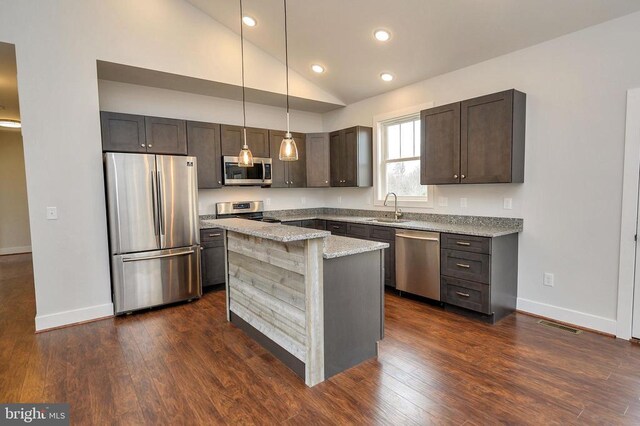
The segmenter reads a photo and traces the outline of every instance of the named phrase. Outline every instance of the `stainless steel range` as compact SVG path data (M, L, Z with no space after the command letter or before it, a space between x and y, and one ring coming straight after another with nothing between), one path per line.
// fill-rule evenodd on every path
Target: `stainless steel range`
M239 202L224 202L216 204L216 219L231 218L241 218L251 220L273 223L280 223L280 220L269 218L265 218L263 214L264 210L264 205L263 201L243 201Z

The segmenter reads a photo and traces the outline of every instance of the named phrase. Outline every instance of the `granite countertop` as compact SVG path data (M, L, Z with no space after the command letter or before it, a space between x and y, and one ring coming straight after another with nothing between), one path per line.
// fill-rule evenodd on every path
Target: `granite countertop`
M389 244L380 242L363 240L352 238L332 235L325 238L324 243L323 258L328 259L336 258L351 255L384 249L389 247Z
M374 221L375 217L352 216L320 214L313 215L309 214L295 215L281 215L265 212L265 217L273 218L285 221L307 220L316 219L355 223L362 223L371 225L391 227L401 229L419 230L487 237L497 237L517 233L522 231L522 224L518 225L482 224L453 223L434 221L409 220L405 222L390 223Z
M271 223L234 218L228 219L205 219L200 221L200 229L219 228L237 232L252 236L282 242L286 242L299 241L318 238L322 238L331 235L329 231L317 230Z

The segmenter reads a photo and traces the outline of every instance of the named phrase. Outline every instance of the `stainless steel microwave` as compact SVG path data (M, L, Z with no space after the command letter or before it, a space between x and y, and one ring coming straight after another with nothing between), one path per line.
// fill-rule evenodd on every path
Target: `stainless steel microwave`
M249 185L258 186L267 186L272 184L272 159L268 158L254 157L254 165L251 167L242 167L238 165L239 157L233 156L223 156L223 163L224 185L229 186Z

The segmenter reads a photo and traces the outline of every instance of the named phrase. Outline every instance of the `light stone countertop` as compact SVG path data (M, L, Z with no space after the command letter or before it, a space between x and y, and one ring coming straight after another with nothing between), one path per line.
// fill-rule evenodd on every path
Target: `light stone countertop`
M201 219L201 229L218 228L266 239L282 242L288 242L319 238L324 238L323 258L330 259L389 248L389 244L385 243L332 235L329 231L316 230L284 225L235 218L233 219Z
M359 223L377 226L383 226L401 229L417 230L487 237L497 237L517 233L522 231L522 226L505 226L482 224L443 223L445 222L411 220L404 222L391 223L374 221L374 217L349 216L320 214L316 215L284 216L275 215L265 212L265 217L275 218L285 221L307 220L316 219L354 223Z

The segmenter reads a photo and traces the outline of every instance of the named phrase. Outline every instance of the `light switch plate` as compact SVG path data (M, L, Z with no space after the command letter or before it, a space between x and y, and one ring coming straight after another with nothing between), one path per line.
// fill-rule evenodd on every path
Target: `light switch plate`
M47 220L57 220L58 218L57 207L47 207L46 210L46 216Z
M448 206L448 198L446 197L440 197L439 196L438 201L439 206L444 207Z
M460 198L460 207L464 208L468 207L468 202L467 198Z
M504 198L504 209L512 210L512 198Z
M550 287L554 287L554 274L552 273L544 273L543 276L543 285L546 286Z

